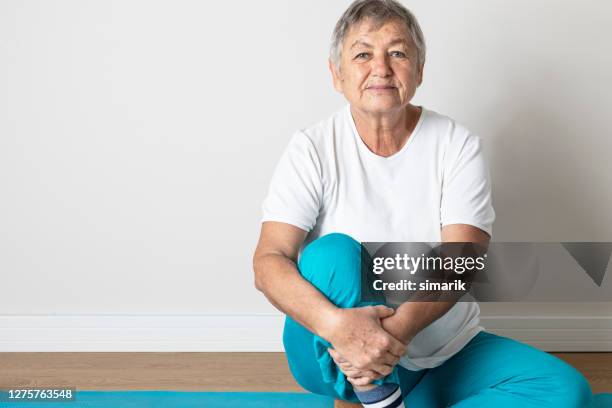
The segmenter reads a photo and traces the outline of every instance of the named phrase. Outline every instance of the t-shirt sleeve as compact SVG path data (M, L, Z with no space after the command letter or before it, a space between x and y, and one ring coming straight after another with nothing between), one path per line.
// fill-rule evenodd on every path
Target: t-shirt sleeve
M441 202L441 225L460 224L467 224L477 227L491 235L495 214L492 204L491 193L491 184L489 170L483 152L481 139L474 135L468 135L458 143L451 143L445 157L443 184Z
M322 187L321 166L317 152L311 140L302 132L298 132L292 138L276 167L270 183L268 193L262 205L263 215L262 222L269 221L276 221L291 224L308 232L314 227L321 206L323 189Z

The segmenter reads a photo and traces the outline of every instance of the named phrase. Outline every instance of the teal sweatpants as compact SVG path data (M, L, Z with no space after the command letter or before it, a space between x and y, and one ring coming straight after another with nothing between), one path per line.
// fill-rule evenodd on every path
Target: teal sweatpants
M552 407L556 408L587 407L591 404L592 393L587 381L578 371L558 358L523 343L486 332L480 332L458 353L438 367L417 371L411 371L397 365L392 374L378 381L400 383L406 406L412 408L454 407L459 408L485 407L504 408ZM360 244L347 235L334 233L322 237L310 243L303 251L298 266L301 274L333 303L342 308L358 307L368 305L360 302ZM302 387L311 392L349 401L358 402L352 387L342 372L336 367L327 350L330 344L287 316L284 327L283 340L290 369L296 380Z

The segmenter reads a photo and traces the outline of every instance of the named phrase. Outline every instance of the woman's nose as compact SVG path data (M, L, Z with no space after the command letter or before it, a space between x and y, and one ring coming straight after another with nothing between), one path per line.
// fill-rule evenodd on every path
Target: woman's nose
M392 73L391 68L389 63L389 59L387 55L379 55L372 58L371 63L373 64L372 69L372 74L381 77L386 77Z

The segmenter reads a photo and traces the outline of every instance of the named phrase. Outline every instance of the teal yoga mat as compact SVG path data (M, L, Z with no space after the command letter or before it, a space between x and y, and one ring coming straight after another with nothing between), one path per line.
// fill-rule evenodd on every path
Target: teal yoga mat
M77 391L76 400L67 402L0 402L0 408L197 408L242 408L246 407L261 408L333 408L333 399L313 394L305 393L241 392L190 392L168 391Z
M598 394L594 396L594 402L591 408L612 408L612 394Z
M25 402L0 402L0 408L112 408L236 408L250 407L260 408L333 408L333 399L313 394L301 393L242 392L188 392L166 391L78 391L76 401L59 403L53 402L37 402L33 403ZM594 404L591 408L612 408L612 394L599 394L594 397Z

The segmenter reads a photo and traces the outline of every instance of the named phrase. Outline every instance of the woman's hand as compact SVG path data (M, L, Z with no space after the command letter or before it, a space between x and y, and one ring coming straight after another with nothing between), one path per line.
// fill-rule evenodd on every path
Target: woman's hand
M345 359L337 352L334 349L328 348L328 351L336 364L345 375L351 384L356 387L365 387L377 379L384 377L385 376L370 370L361 370L356 368Z
M381 305L364 307L339 309L335 319L331 323L331 328L325 338L331 343L334 349L350 366L354 370L358 370L364 374L372 372L380 376L385 376L391 373L394 367L405 352L406 346L381 327L381 320L393 315L394 309Z

